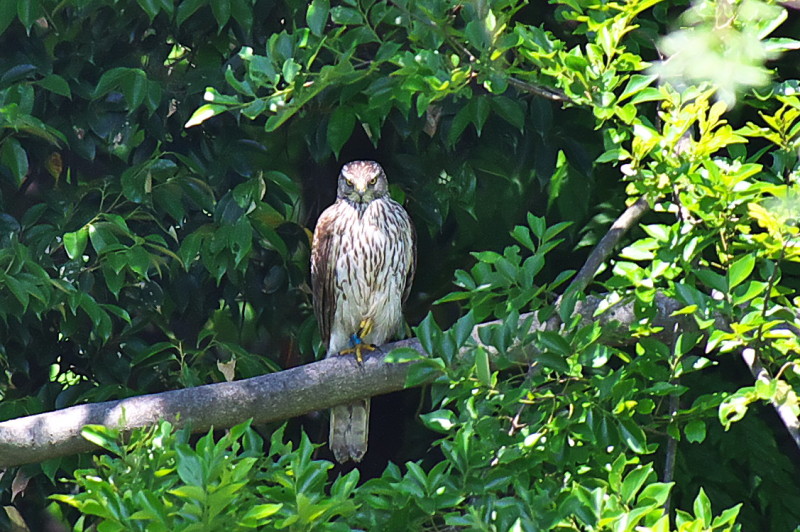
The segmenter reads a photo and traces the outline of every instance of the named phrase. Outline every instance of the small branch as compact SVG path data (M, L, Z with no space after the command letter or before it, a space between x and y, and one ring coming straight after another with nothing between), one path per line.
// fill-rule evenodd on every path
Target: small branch
M522 91L554 101L566 102L571 101L565 94L557 89L550 88L537 85L508 76L507 80L510 85Z
M781 402L773 398L771 402L776 412L785 426L789 434L798 448L800 450L800 421L789 403ZM750 348L742 349L741 357L756 380L770 385L773 381L768 372L761 364L754 349ZM787 383L788 393L793 393Z
M663 479L663 483L671 483L674 478L674 472L677 454L678 444L678 439L672 435L667 431L667 442L665 454L665 459ZM675 385L679 384L679 379L676 375L677 368L680 363L681 356L676 354L676 349L679 333L675 327L673 340L670 345L670 351L674 357L670 364L671 368L671 384ZM671 423L675 420L680 406L680 395L674 392L669 395L668 409ZM671 500L672 492L670 491L664 503L664 512L668 517L671 523L674 523L674 516L671 515Z
M633 204L626 209L617 219L606 234L592 251L586 262L565 291L562 298L583 291L594 278L601 265L607 261L614 249L625 234L651 209L646 197L642 196Z
M667 434L667 446L665 456L665 462L663 478L663 482L668 483L673 481L674 477L674 472L677 450L677 439ZM670 417L674 419L677 414L679 403L679 397L676 393L669 396L669 407ZM670 513L670 502L671 496L668 496L664 506L666 515Z

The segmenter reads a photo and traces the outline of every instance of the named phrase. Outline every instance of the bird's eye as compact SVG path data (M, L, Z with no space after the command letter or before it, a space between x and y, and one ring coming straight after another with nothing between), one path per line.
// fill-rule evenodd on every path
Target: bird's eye
M369 182L370 185L375 185L377 181L377 177L373 177Z
M346 185L352 187L353 185L353 183L351 179L347 178L345 178Z

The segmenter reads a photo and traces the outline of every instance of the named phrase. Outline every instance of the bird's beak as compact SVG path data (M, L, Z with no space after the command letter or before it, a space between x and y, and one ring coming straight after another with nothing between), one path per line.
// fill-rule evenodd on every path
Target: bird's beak
M368 188L364 185L365 186L356 185L355 188L356 193L359 195L359 198L362 202L367 189Z

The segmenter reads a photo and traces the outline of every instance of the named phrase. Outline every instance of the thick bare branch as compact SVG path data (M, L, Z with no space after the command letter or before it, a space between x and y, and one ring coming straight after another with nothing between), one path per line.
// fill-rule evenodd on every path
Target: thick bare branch
M424 355L419 341L413 338L385 345L358 365L352 356L331 358L275 373L248 379L135 397L121 400L75 406L60 410L11 420L0 423L0 468L37 462L56 457L93 450L94 446L81 437L81 429L88 424L98 424L127 431L151 425L161 419L173 421L179 426L189 426L195 432L207 431L210 427L227 428L251 418L257 423L286 419L364 397L383 394L403 389L409 364L391 364L384 361L385 354L398 347L410 347ZM618 305L602 314L601 318L593 317L601 299L590 297L576 305L575 311L587 321L598 319L606 323L615 322L620 332L625 331L636 321L632 303ZM659 298L659 313L653 325L665 325L676 320L670 316L681 304L668 298ZM632 340L629 335L615 334L611 341L622 344ZM541 329L552 325L534 320L533 329ZM498 323L490 322L477 326L473 337L478 338L477 329Z
M402 388L407 369L405 365L383 363L383 353L369 357L360 365L350 356L332 358L278 372L244 380L214 384L106 402L74 406L62 410L25 417L0 423L0 467L36 462L59 456L92 450L94 446L81 437L81 429L88 424L97 424L128 431L153 424L162 419L170 420L180 426L190 426L194 432L207 431L210 427L227 428L251 418L258 423L285 419L338 404L350 402L357 398L391 392ZM385 349L406 346L421 350L417 340L405 340L387 345Z

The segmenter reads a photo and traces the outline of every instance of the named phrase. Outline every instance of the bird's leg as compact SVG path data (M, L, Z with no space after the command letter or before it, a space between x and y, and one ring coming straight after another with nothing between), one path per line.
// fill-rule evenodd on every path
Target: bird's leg
M351 335L351 347L342 351L341 354L348 354L353 353L358 363L362 363L363 359L362 350L372 351L375 350L376 346L364 342L363 339L370 334L373 328L373 322L371 318L367 318L362 320L359 326L359 332Z

